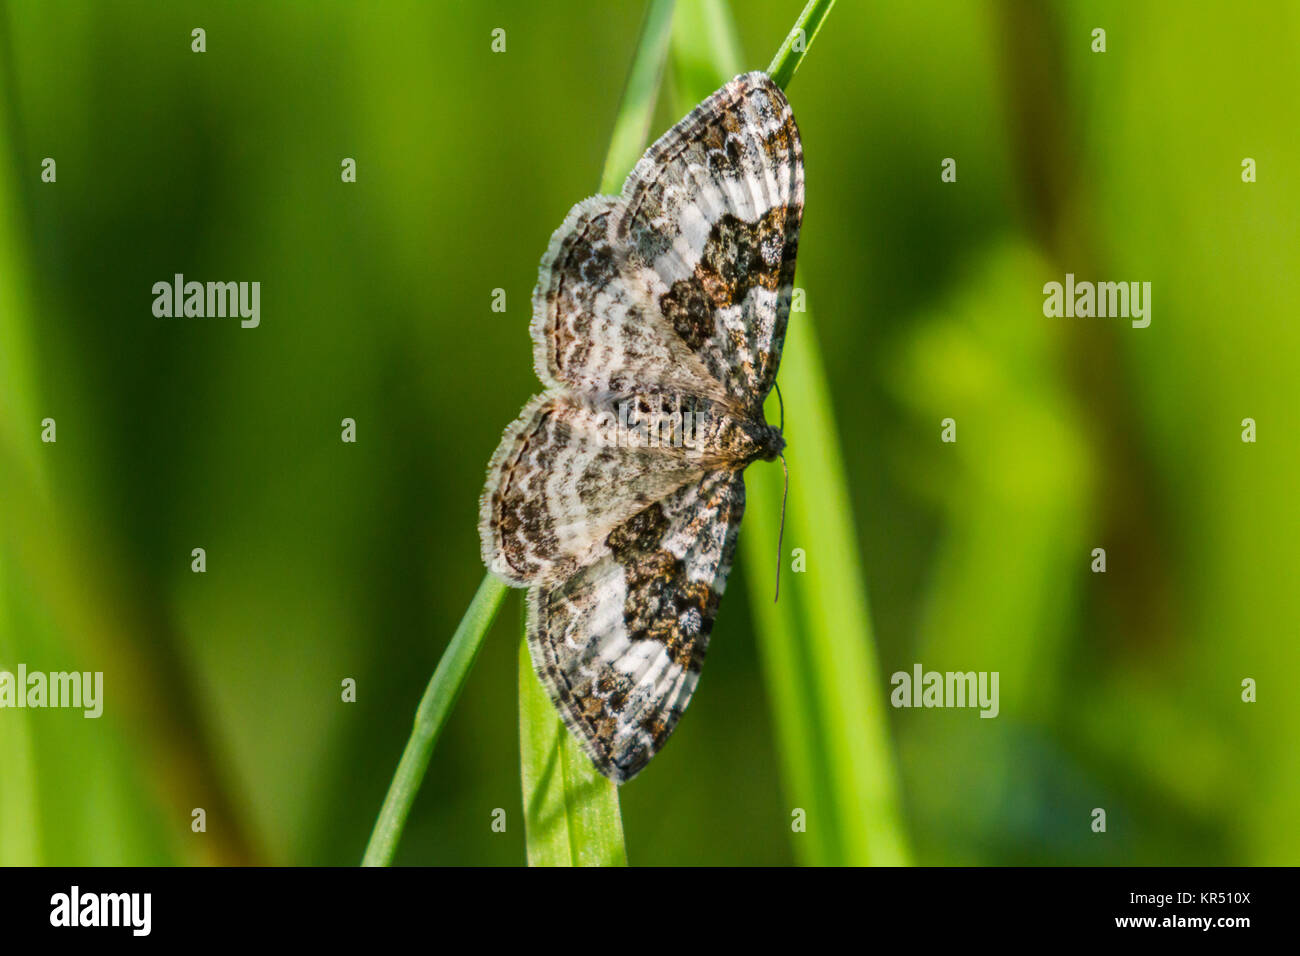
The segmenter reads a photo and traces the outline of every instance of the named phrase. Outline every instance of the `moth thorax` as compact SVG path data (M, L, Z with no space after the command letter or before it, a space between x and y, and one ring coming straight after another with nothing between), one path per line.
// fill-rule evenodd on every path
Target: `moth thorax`
M698 450L708 445L710 418L706 403L695 398L661 393L632 394L615 402L616 418L614 431L615 443L630 447L672 447Z
M723 459L743 466L755 460L775 461L786 446L780 431L764 422L738 418L726 418L719 430L718 437L719 450Z

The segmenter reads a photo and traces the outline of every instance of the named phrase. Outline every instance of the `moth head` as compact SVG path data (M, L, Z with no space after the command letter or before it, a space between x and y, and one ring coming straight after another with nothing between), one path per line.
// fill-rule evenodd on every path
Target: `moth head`
M742 466L758 460L774 461L779 458L785 446L785 441L780 431L764 422L743 418L725 418L719 431L718 444L725 458Z
M765 424L766 433L760 446L762 450L761 458L765 461L775 461L781 457L786 445L782 432Z

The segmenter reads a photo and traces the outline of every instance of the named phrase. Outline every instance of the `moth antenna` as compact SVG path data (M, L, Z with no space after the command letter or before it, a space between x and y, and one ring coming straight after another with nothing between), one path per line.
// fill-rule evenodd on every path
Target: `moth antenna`
M784 485L779 534L778 539L776 577L776 585L774 599L775 604L779 598L779 589L782 559L782 547L789 479L788 468L784 454L782 452L780 456L783 467L784 479Z
M784 409L783 398L778 383L774 380L773 384L778 398L780 413L779 433L783 435L784 423Z

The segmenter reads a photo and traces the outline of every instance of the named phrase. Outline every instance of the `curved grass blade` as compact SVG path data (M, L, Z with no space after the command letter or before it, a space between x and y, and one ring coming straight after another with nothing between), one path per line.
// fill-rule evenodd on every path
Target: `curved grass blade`
M534 672L525 639L519 646L519 714L527 857L529 866L623 866L627 863L617 786L599 773L558 716L551 700Z
M32 736L25 710L16 710L7 716L5 726L0 732L0 766L5 769L0 775L0 867L41 865L42 860L40 841L40 804ZM7 594L10 578L6 565L4 548L0 547L0 669L16 670L15 655L9 634L13 619Z
M617 787L599 774L565 726L535 674L525 642L521 643L519 665L519 708L522 780L528 864L532 865L627 865ZM600 187L602 194L615 194L645 148L671 36L675 0L651 0L608 150Z
M836 0L809 0L786 39L766 71L783 91L789 84L820 29L825 18Z
M648 8L640 42L631 69L612 135L601 180L600 190L602 194L618 194L624 179L644 151L648 138L655 105L669 48L675 0L652 0Z
M771 603L775 577L771 559L781 501L781 475L777 469L752 468L747 474L746 530L741 536L750 596L782 760L785 790L792 809L805 812L806 831L792 835L798 860L810 864L900 864L908 861L907 843L901 822L893 757L886 729L883 686L878 678L867 598L830 394L808 312L792 316L781 369L792 472L786 542L805 551L810 569L804 574L788 574L779 604ZM674 68L681 110L686 110L743 69L726 0L683 0L674 29ZM783 87L794 74L834 0L813 0L805 9L768 71ZM775 421L775 398L768 419Z
M486 574L431 678L416 713L413 731L403 752L362 861L362 866L386 866L391 864L401 834L426 771L436 742L482 645L482 641L510 588L492 574Z

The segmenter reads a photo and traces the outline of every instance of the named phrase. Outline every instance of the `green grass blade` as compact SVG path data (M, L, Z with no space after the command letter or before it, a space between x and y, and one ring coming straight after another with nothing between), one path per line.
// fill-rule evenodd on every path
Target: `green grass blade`
M783 90L788 86L811 46L825 18L836 0L809 0L786 39L766 71Z
M416 713L413 730L401 758L378 818L362 861L362 866L387 866L391 863L404 826L424 776L436 742L481 647L483 641L510 587L493 575L486 574L443 655L426 689Z
M792 834L798 859L809 864L894 864L908 862L908 851L897 798L896 772L886 727L886 689L877 672L868 605L843 461L828 388L809 312L792 315L779 378L785 397L791 479L781 602L772 604L775 573L772 552L781 505L782 476L779 468L752 467L747 473L746 529L741 537L750 594L790 808L806 813L806 832ZM684 112L743 69L728 8L722 0L683 0L674 34L674 65L679 95L678 109ZM791 78L831 3L809 3L795 28L805 28L804 52L796 51L790 37L773 62L774 75ZM791 549L805 550L808 572L789 573ZM768 410L769 420L776 421L775 396Z
M604 194L618 194L624 179L644 149L648 138L656 100L669 47L675 0L652 0L648 8L641 39L633 63L612 135L599 190Z
M42 857L40 843L40 802L36 776L34 747L26 710L15 710L5 715L5 724L0 729L0 814L0 867L41 865ZM0 545L0 670L17 671L17 658L10 632L14 618L9 608L8 591L11 580L5 558L5 549Z
M519 701L521 756L527 853L529 866L623 866L627 864L617 786L599 773L557 715L553 703L534 672L525 639L519 646Z
M786 402L791 479L781 598L775 615L771 597L775 582L772 547L777 538L782 478L778 468L750 469L746 532L742 537L755 620L786 773L788 795L808 813L808 832L794 836L801 860L818 864L901 864L908 859L896 793L896 779L885 711L888 687L877 670L868 604L842 456L810 313L800 313L790 326L780 376ZM803 548L809 568L805 573L791 573L791 549Z
M31 430L40 420L33 406L36 393L26 317L31 313L24 281L28 266L20 257L17 179L8 161L13 149L8 136L11 117L0 112L0 211L0 273L7 277L0 285L0 503L4 503L0 515L0 669L15 670L19 657L17 618L8 595L13 587L9 554L14 522L10 510L17 507L21 483L30 489L45 481L32 451ZM0 727L0 866L38 865L42 862L39 791L37 784L34 745L26 710L6 712ZM0 96L11 93L0 86Z
M678 96L677 107L683 114L728 80L742 72L744 67L739 44L729 10L724 0L683 0L674 19L672 43L673 66Z
M525 640L521 645L519 665L519 708L522 780L528 864L532 865L627 865L617 787L599 774L564 725L533 670ZM675 0L651 0L607 153L599 191L615 195L644 149L669 48Z

